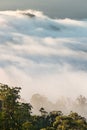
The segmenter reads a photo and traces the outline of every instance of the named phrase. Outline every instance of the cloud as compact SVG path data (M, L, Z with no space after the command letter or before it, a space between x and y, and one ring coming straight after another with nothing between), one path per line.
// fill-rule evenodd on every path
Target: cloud
M87 91L86 87L87 75L87 20L80 21L68 19L51 19L44 15L43 14L43 13L31 10L26 10L28 11L1 11L0 14L0 76L0 82L5 83L7 83L12 86L14 85L23 87L22 88L22 96L27 100L35 93L40 93L45 95L49 97L50 100L56 100L57 97L62 95L75 97L80 94L87 95L86 91ZM30 14L34 15L34 17L29 16Z

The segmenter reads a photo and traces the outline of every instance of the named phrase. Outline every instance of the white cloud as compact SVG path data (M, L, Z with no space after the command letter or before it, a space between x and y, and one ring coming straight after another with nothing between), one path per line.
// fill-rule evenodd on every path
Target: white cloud
M58 95L72 96L76 96L80 94L82 94L86 95L87 89L86 90L87 82L86 84L87 78L87 25L87 21L80 21L68 19L61 20L57 20L51 19L41 13L36 11L29 10L27 11L7 11L0 12L0 76L0 82L5 83L7 83L11 85L22 86L23 90L22 91L22 96L27 99L31 97L33 93L41 93L49 97L51 100L57 98ZM35 17L29 17L28 15L29 13L35 15Z

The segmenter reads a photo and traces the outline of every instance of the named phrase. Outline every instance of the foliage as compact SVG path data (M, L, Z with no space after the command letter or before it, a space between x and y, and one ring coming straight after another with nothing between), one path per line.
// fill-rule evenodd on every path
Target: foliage
M62 115L64 114L60 111L52 111L49 113L47 113L45 109L43 107L39 110L41 113L41 115L35 115L31 114L32 108L31 104L29 103L20 102L20 98L21 99L19 92L20 93L21 88L19 87L10 87L7 85L0 84L0 130L87 130L87 124L86 119L78 114L79 113L72 112L71 111L69 115ZM82 104L83 98L83 97L81 97L78 99ZM85 103L85 98L84 101Z
M20 97L19 93L21 89L22 88L16 87L12 87L12 88L7 85L0 84L0 100L1 104L0 119L0 129L5 130L21 130L22 128L22 124L27 121L25 120L29 120L30 117L31 105L26 103L27 104L23 103L20 103L19 101Z

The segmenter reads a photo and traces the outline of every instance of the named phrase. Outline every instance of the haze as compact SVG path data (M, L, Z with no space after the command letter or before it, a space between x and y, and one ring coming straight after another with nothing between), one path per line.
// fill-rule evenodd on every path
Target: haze
M23 11L19 10L20 11L0 11L0 74L1 74L0 78L0 82L4 84L4 83L12 86L21 86L22 88L22 97L25 99L30 99L33 94L38 93L45 96L49 97L49 99L53 101L57 99L57 98L61 96L70 97L76 97L81 94L85 96L87 95L87 20L83 20L61 19L56 19L56 20L48 17L40 12L38 12L34 10L27 10ZM32 15L30 15L33 14L33 18Z

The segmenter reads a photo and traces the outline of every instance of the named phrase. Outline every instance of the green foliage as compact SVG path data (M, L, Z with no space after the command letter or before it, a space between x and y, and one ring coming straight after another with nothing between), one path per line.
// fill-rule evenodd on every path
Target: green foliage
M82 117L76 113L71 112L70 115L66 116L62 115L64 116L60 116L56 117L56 119L54 123L53 124L54 128L57 130L80 130L78 129L82 130L86 130L87 128L87 124L86 119Z
M31 122L25 121L27 122L23 123L22 128L22 130L33 130L34 128Z
M56 130L52 127L48 127L47 128L43 128L40 130Z
M12 88L7 85L0 84L0 98L1 104L0 119L0 129L3 130L20 130L22 129L22 125L25 121L30 119L30 115L31 109L32 108L30 104L24 103L20 103L19 101L20 97L19 93L21 89L22 88L16 87L12 87Z
M10 87L7 85L0 84L0 130L87 130L87 123L85 118L77 114L79 113L70 112L70 114L68 115L62 115L64 114L60 111L53 111L49 113L46 112L44 108L42 108L39 110L41 113L41 115L31 115L32 107L30 103L22 103L20 102L20 98L21 98L19 93L20 93L21 88L17 87ZM83 99L84 98L81 97L78 99L82 101L80 101L82 104Z

